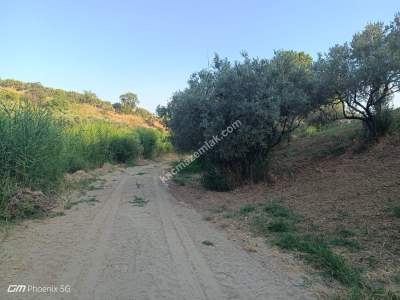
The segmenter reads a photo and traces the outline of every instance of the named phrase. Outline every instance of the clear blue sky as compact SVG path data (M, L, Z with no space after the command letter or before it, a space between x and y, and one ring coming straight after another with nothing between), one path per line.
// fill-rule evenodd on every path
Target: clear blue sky
M374 0L277 1L227 0L176 1L68 0L1 0L0 11L0 78L16 78L25 81L39 81L48 86L80 91L91 90L103 99L113 102L117 101L119 95L127 91L137 92L143 107L153 110L157 104L164 104L174 91L184 88L190 74L206 66L216 52L231 59L238 59L240 51L245 50L252 56L270 57L275 49L286 49L303 50L314 56L319 52L323 52L336 43L347 41L369 21L380 21L389 22L400 8L399 0L378 1Z

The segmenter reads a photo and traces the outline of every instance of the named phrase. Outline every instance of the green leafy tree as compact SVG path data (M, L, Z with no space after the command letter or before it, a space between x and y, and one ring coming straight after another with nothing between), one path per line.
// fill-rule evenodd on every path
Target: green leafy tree
M168 119L169 121L169 116L168 107L166 106L158 105L156 108L156 114L159 119L160 120L162 124L167 125Z
M204 154L203 159L207 166L208 172L205 177L205 182L214 188L218 188L214 182L219 182L220 189L230 189L246 181L257 181L264 178L269 154L272 148L278 144L295 129L299 122L311 110L314 96L313 84L314 80L311 57L305 54L292 51L277 51L272 60L249 58L247 54L243 54L243 61L232 63L225 59L221 60L217 55L214 60L214 68L207 70L203 70L192 75L185 90L176 93L168 104L167 110L169 119L168 124L172 132L172 139L175 146L178 150L195 151L202 147L204 142L211 140L229 126L238 121L242 124L235 132L227 136L212 149Z
M342 104L344 118L361 120L368 132L370 139L376 139L383 133L381 123L383 117L394 94L400 91L400 18L398 14L394 20L388 27L381 23L372 23L366 26L364 30L354 35L350 44L337 45L331 48L328 53L318 59L315 70L320 80L320 87L326 89L325 100Z
M115 112L120 113L122 112L122 107L121 103L117 102L118 103L113 103L112 106L115 111Z
M120 96L121 106L123 112L128 113L135 111L139 102L138 98L136 94L131 92L129 92L124 94L123 94Z

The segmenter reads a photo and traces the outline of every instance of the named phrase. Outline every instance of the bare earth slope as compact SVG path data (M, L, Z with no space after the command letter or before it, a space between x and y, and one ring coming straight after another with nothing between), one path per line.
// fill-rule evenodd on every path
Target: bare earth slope
M178 204L158 178L162 167L159 163L150 165L134 167L106 175L104 187L90 192L99 202L81 203L66 211L66 215L50 219L25 222L13 230L8 238L0 244L0 299L206 299L311 299L316 297L301 286L302 274L285 272L276 259L242 250L235 242L228 240L223 232L214 228L193 210ZM22 293L7 293L9 284L18 284L59 287L56 293L35 293L26 291ZM60 293L61 285L71 286L70 293ZM202 244L206 240L211 241L213 245Z

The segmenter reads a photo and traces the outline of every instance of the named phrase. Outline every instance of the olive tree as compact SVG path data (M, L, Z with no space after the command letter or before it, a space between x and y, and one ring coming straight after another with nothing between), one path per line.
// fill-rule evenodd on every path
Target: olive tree
M372 23L367 25L364 30L354 35L351 43L346 43L332 47L327 54L320 56L315 66L317 77L320 81L320 87L326 90L325 100L342 104L344 118L361 120L366 128L371 139L377 139L381 132L379 124L393 95L400 90L400 18L398 15L388 27L381 23Z
M283 138L287 137L296 126L300 119L306 115L312 107L313 83L312 60L307 54L290 51L277 51L272 60L262 59L250 59L245 53L243 61L231 63L227 59L222 60L216 55L213 68L201 71L192 75L185 90L176 93L168 104L167 110L169 118L168 125L172 132L172 139L177 149L194 151L200 148L204 142L219 136L223 130L235 122L239 121L241 125L237 131L225 137L211 150L204 154L203 159L207 165L209 182L222 181L224 189L231 188L245 181L257 181L264 178L268 156L272 148L281 142Z

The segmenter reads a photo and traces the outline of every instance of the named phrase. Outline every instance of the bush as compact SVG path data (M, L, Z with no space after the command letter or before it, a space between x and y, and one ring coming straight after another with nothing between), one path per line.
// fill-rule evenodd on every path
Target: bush
M375 121L376 131L378 136L383 136L387 134L392 127L394 120L393 112L388 108L384 108L380 113L376 115Z
M311 71L312 61L311 57L303 52L285 51L277 51L272 59L251 59L245 54L242 61L231 62L214 57L214 67L203 70L192 75L185 90L175 93L166 109L160 108L167 117L168 125L172 132L172 139L175 147L181 151L197 151L203 148L207 140L213 149L203 154L210 168L202 180L206 187L218 190L230 189L247 182L256 182L265 179L267 163L271 150L283 140L287 139L291 132L297 127L299 120L312 110L313 102L313 75Z
M229 184L228 179L225 174L224 174L217 168L211 168L203 175L202 180L202 185L208 189L218 191L228 191L232 189L233 188L231 184Z
M153 158L155 155L157 151L157 136L155 130L146 128L139 128L141 129L137 129L137 131L139 135L140 141L143 147L143 157L149 159Z
M110 144L110 148L113 161L121 163L133 162L137 159L142 151L142 148L139 139L136 135L132 134L131 136L116 136L111 139Z
M172 145L170 141L169 135L162 131L157 129L149 128L139 128L135 130L138 133L140 142L143 147L143 157L149 159L153 158L158 155L172 151Z

